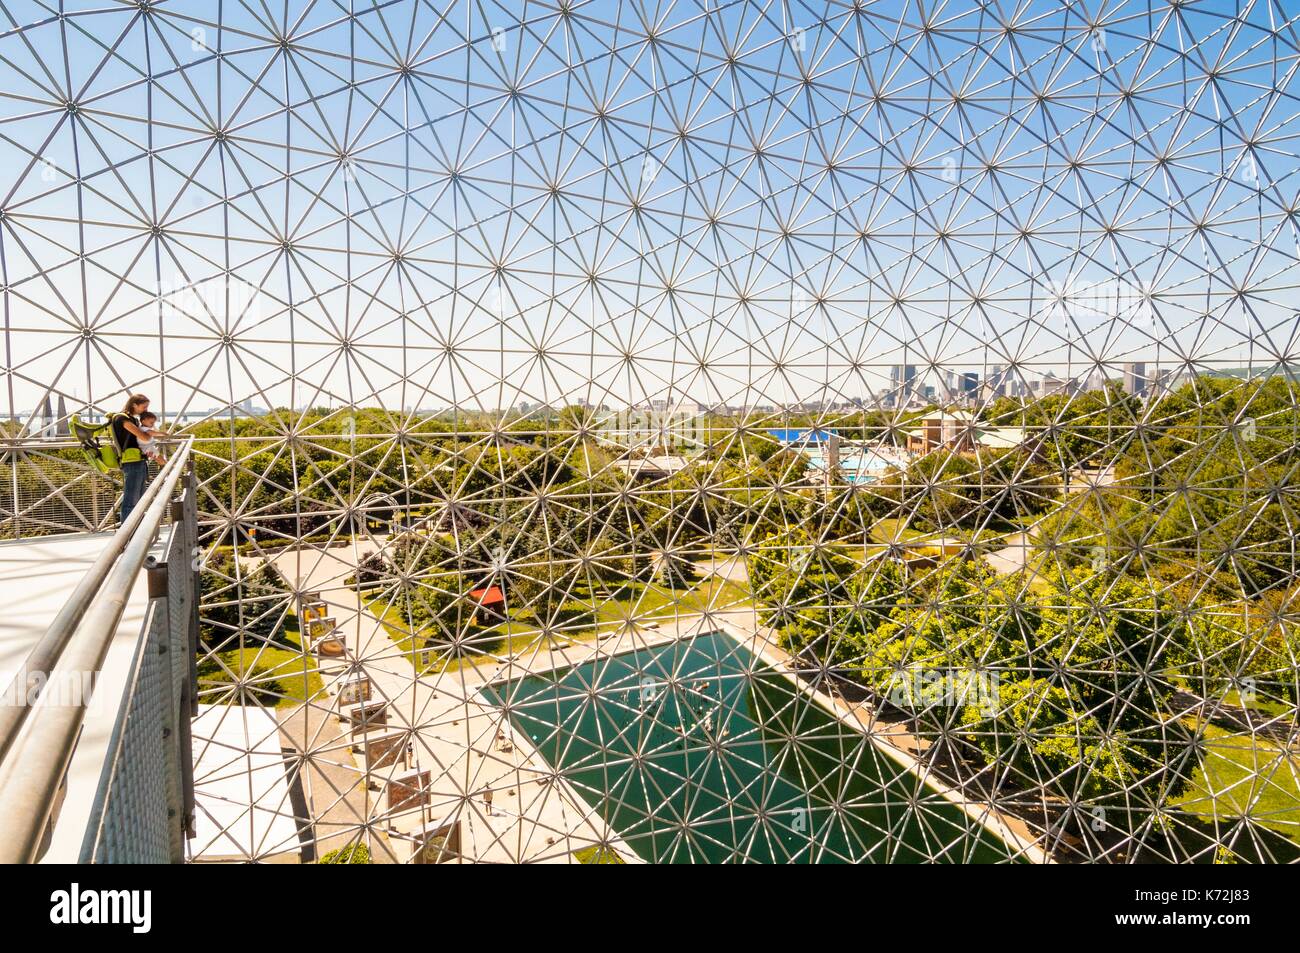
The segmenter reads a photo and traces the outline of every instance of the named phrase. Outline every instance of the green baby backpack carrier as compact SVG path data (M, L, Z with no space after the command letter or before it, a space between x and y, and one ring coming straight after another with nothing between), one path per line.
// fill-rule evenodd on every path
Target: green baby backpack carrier
M113 414L104 423L94 424L85 422L76 415L71 416L69 422L70 430L78 441L90 464L101 474L115 478L121 469L118 448L113 437L112 423L120 414ZM139 459L139 451L134 451L135 457Z

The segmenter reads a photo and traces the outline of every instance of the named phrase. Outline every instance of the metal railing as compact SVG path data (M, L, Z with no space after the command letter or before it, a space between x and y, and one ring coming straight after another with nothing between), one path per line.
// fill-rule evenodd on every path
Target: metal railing
M115 502L120 489L90 465L78 443L71 439L0 439L0 539L17 539L57 533L98 531L108 527L115 518Z
M194 661L197 638L199 574L193 557L196 545L196 486L188 441L178 446L123 525L112 536L27 657L0 707L0 864L38 860L51 838L89 700L83 692L63 690L95 679L93 695L100 703L108 693L115 719L83 817L79 860L86 862L178 862L183 860L185 836L192 826L193 804L189 726L196 709ZM149 599L142 628L120 684L101 684L97 679L119 628L126 605L142 571L147 573Z

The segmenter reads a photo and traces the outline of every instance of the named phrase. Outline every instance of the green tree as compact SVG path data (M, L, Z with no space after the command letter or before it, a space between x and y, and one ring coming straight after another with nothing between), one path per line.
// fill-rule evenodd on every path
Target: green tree
M229 551L219 551L204 561L200 577L200 639L211 649L227 647L231 644L253 640L263 642L277 638L281 633L289 607L290 597L286 580L269 560L264 560L255 568L250 569L247 560L239 560Z

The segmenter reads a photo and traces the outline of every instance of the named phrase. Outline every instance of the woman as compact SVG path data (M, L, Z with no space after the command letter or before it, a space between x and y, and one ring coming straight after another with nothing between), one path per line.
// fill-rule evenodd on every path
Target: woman
M114 415L111 422L113 439L123 477L123 492L120 511L120 522L124 523L143 495L148 479L148 463L141 454L140 440L148 441L151 437L141 428L140 415L147 411L150 403L149 398L142 394L132 394L128 400L123 411Z

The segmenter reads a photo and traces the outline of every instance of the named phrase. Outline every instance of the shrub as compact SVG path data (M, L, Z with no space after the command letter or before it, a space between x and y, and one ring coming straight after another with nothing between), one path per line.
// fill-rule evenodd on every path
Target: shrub
M323 864L372 864L368 847L364 844L350 844L345 847L333 850L325 854L317 863Z
M200 639L210 647L219 648L244 636L268 641L279 637L288 601L288 586L281 574L268 560L251 573L237 564L230 553L212 556L204 563L201 575L201 616Z
M372 552L365 555L359 560L356 573L345 580L345 584L349 586L355 586L362 591L373 589L393 579L394 575L394 569L382 553Z

